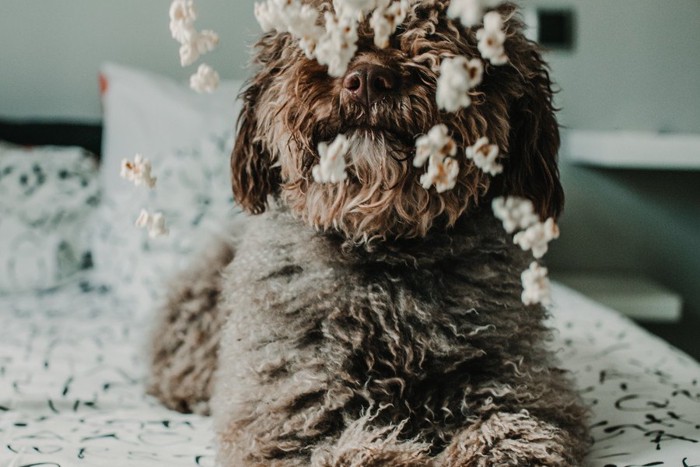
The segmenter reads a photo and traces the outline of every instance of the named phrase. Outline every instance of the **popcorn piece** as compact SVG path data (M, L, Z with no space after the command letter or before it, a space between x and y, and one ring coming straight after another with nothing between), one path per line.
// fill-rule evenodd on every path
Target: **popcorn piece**
M267 0L263 3L256 3L254 13L263 31L268 32L275 30L281 32L287 32L299 40L302 49L309 58L314 58L314 53L317 46L325 32L323 28L316 24L318 19L318 11L310 5L304 4L298 0Z
M121 177L133 182L137 186L144 185L154 189L157 179L151 175L152 168L151 163L147 158L143 158L141 155L137 154L133 162L126 159L122 159L121 170Z
M522 302L526 305L534 305L540 303L546 306L551 304L550 282L548 276L548 270L540 265L536 262L532 262L528 269L521 274L521 278L523 287L522 298Z
M462 24L466 27L473 27L481 22L483 15L483 11L482 0L452 0L447 12L448 17L455 19L459 19Z
M459 56L451 59L449 58L442 61L440 68L440 76L438 80L436 100L440 108L450 112L455 112L461 108L467 107L471 105L471 100L469 94L469 90L477 86L482 82L483 74L483 65L480 59L473 59L469 60L465 57Z
M516 197L497 197L492 202L492 209L496 218L502 221L504 229L509 233L513 233L517 230L524 230L539 222L539 216L534 212L534 208L532 202L524 198Z
M392 2L385 6L378 6L374 11L370 20L370 25L374 31L374 39L375 45L379 48L385 48L389 46L389 38L395 32L397 27L403 22L407 14L409 5L408 0L401 0Z
M499 13L493 11L488 13L484 17L484 28L477 30L478 48L483 58L488 60L494 65L503 65L509 61L505 53L504 44L507 36L503 30L504 25L503 20Z
M215 91L219 84L220 80L218 73L209 66L205 64L201 64L195 74L190 77L190 87L194 90L200 93L211 93Z
M149 238L155 238L169 235L169 230L165 225L165 219L162 213L159 212L151 214L143 208L134 225L140 228L147 228L149 233Z
M550 241L559 238L560 232L553 218L549 218L544 223L538 222L521 232L517 233L514 237L514 243L518 244L523 250L532 250L532 253L535 258L542 258L548 250L548 245Z
M428 158L435 156L437 159L441 160L448 156L454 156L456 153L456 145L454 141L448 134L448 129L444 124L440 124L433 127L428 134L420 137L416 140L416 155L413 162L415 167L419 167L423 166Z
M467 158L473 160L476 166L485 172L491 175L495 175L500 174L503 170L503 166L497 163L497 159L499 155L499 149L497 145L489 144L489 141L487 137L481 137L474 145L467 148L466 153Z
M337 18L331 12L325 12L325 22L326 32L319 40L315 52L315 57L320 64L328 66L328 72L330 76L336 77L340 77L344 75L350 62L356 53L358 37L357 30L357 21L344 17Z
M464 26L469 28L475 26L481 22L486 8L492 8L497 6L502 2L499 0L452 0L447 12L448 17L455 19L459 19Z
M413 162L415 167L421 167L429 159L428 170L420 179L422 186L427 190L434 184L439 194L453 188L454 188L459 170L458 162L453 157L456 153L456 145L453 139L448 135L448 128L443 124L433 126L429 133L418 138L416 142L416 155Z
M348 177L345 171L345 156L349 149L349 142L344 135L338 135L334 141L330 145L326 143L320 143L318 149L320 157L320 163L312 168L312 173L315 181L319 183L340 183Z
M195 62L200 56L212 50L218 45L219 39L218 35L214 32L209 30L205 30L200 32L194 31L188 41L182 44L180 48L180 54L181 66L188 66Z
M377 8L378 0L334 0L334 8L338 15L353 18L360 20L368 13Z
M420 179L422 185L425 189L429 189L431 185L435 185L437 192L441 193L453 188L456 184L456 179L459 172L459 166L457 160L453 158L441 158L432 156L430 159L428 170Z
M193 0L174 0L171 4L169 12L170 20L170 29L172 37L181 43L189 42L192 33L195 32L193 24L197 16Z

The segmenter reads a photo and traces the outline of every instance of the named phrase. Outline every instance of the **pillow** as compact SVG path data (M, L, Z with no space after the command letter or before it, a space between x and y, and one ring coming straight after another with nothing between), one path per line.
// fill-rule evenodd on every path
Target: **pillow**
M2 143L0 147L0 294L49 289L57 286L91 263L89 245L81 234L87 219L99 200L98 175L96 161L81 148L38 147L25 148Z
M103 132L101 181L104 192L109 196L115 190L124 189L118 176L122 158L132 158L137 152L153 160L156 153L167 155L169 151L195 147L203 136L218 135L233 131L240 108L237 97L242 85L242 81L222 81L218 89L212 94L198 94L188 87L163 76L119 65L107 63L101 68L100 81L104 113L103 120Z
M136 299L139 309L148 310L165 290L164 284L178 270L186 265L194 251L204 247L212 235L222 235L224 222L237 214L231 196L229 158L233 143L234 127L240 108L237 98L242 81L223 81L213 94L198 94L187 87L168 78L114 64L107 64L102 67L100 78L104 109L104 132L101 174L103 192L102 203L91 230L93 253L97 277L118 291L123 299ZM137 187L120 177L121 161L126 158L132 160L137 153L151 160L154 174L158 180L154 191L143 186ZM143 207L151 212L163 211L170 236L151 239L146 232L136 228L133 224Z

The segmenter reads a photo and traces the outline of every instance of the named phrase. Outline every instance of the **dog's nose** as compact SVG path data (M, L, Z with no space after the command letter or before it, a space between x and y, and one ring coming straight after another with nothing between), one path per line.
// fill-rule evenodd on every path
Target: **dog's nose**
M354 99L368 107L382 98L398 90L399 84L399 76L391 69L377 65L365 65L352 69L345 77L343 83L344 88Z

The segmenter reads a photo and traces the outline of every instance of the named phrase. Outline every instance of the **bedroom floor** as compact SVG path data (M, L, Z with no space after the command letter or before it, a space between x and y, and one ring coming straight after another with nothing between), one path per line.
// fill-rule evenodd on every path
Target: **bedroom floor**
M637 324L656 335L662 338L685 352L696 360L700 362L700 318L687 312L683 314L682 322L670 324L662 323L652 323L638 322Z

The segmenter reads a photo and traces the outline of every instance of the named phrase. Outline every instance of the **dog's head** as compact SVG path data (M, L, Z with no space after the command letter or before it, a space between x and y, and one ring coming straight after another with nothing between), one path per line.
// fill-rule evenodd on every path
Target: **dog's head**
M251 214L265 211L269 195L278 198L309 225L325 230L334 230L357 242L375 239L424 236L431 228L450 228L460 217L488 204L492 197L504 194L529 198L542 217L557 216L564 205L556 161L560 138L552 104L552 91L548 70L535 44L526 39L513 4L503 4L498 10L505 19L507 65L494 67L486 62L483 83L472 92L472 105L456 113L441 112L436 103L436 89L441 59L454 56L479 57L475 28L468 29L445 15L450 0L426 0L415 3L385 49L375 48L373 34L366 22L359 27L358 52L343 77L329 77L326 67L306 57L289 33L267 33L258 41L254 61L258 69L245 88L236 143L231 159L233 189L236 200ZM441 193L423 188L419 180L425 169L412 166L416 139L441 122L447 126L458 147L459 175L454 189ZM346 181L340 184L322 184L314 181L311 168L319 162L318 145L342 133L350 140ZM498 146L503 154L504 173L493 177L481 172L463 152L482 135ZM331 7L328 0L306 0L322 11Z

